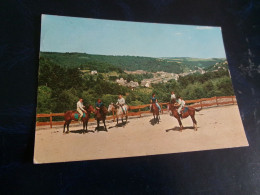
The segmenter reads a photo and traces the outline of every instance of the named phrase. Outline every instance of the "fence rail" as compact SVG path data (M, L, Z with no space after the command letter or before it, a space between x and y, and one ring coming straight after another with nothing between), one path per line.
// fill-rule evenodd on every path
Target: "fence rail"
M205 107L209 107L223 105L232 104L236 104L236 97L234 96L218 96L220 97L203 98L195 100L185 100L186 106L197 107L201 108ZM36 122L36 126L43 126L50 125L50 128L55 125L63 125L65 121L53 121L53 117L62 116L64 116L64 113L50 113L48 114L38 114L37 113L36 118L50 118L48 122ZM128 116L137 116L141 117L143 113L144 114L150 113L150 111L148 110L141 110L145 108L149 108L150 104L146 104L146 105L133 106L129 106L130 110L129 111ZM162 107L169 104L167 103L159 103L159 104L162 109L162 113L168 109ZM113 112L113 115L109 116L106 117L106 120L112 120L112 118L115 122L115 115ZM91 122L95 121L95 119L90 117L89 121ZM77 121L73 121L70 123L77 123ZM135 110L138 112L133 112L133 110Z

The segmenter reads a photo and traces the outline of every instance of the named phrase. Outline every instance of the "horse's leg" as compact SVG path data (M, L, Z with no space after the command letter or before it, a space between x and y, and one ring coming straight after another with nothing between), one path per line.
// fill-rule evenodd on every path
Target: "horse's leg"
M124 115L122 113L121 118L123 124L123 119Z
M127 112L126 115L126 122L127 124L128 117Z
M157 122L159 125L159 113L157 116Z
M118 115L117 117L117 126L118 124Z
M195 116L194 115L190 115L192 119L193 123L194 130L197 131L197 121L195 120Z
M179 116L178 118L177 118L177 119L179 123L180 127L180 132L182 132L183 127L182 123Z
M68 121L67 122L67 133L69 133L69 125L71 122L71 120L70 120Z
M97 121L97 126L95 130L96 131L98 131L99 127L99 122L100 122L98 118Z
M83 121L83 134L85 134L85 129L86 123L87 122Z
M107 131L106 124L105 123L105 119L103 119L104 126L106 131Z
M88 120L87 118L85 126L86 128L86 133L88 133L87 124L88 126Z
M65 129L67 124L67 121L65 121L63 131L63 133L65 133Z

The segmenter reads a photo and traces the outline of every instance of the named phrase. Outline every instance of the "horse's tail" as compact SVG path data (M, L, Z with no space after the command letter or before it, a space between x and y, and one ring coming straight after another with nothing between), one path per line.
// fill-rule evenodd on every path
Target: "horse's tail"
M202 110L202 108L198 109L194 108L196 112L198 112Z

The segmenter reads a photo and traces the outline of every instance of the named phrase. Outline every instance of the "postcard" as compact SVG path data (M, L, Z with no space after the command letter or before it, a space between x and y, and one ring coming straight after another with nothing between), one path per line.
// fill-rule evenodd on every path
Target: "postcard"
M37 107L34 158L34 164L131 157L166 154L240 147L249 146L242 123L228 68L222 35L221 27L165 24L121 21L48 15L42 15L41 26L40 49L37 97Z

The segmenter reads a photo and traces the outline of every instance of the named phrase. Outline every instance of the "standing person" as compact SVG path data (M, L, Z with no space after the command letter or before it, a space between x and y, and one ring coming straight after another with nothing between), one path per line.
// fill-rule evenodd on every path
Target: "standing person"
M95 106L96 106L95 117L96 118L97 113L100 112L100 108L105 105L103 103L101 100L102 99L98 99Z
M159 110L160 113L161 111L161 109L158 103L158 101L156 97L155 98L155 93L153 93L151 99L150 104L151 102L150 107L150 111L152 108L152 103L155 103Z
M127 112L125 104L125 99L123 98L121 94L119 94L118 99L116 104L120 106L123 111L124 114Z
M185 105L185 101L183 100L181 96L179 97L177 102L179 106L178 110L177 110L180 117L182 117L182 109Z
M176 99L176 96L173 90L171 93L171 104L174 100L175 103Z
M77 111L78 111L80 115L78 121L80 122L83 116L83 112L87 113L86 112L85 108L84 110L85 106L83 104L83 100L81 97L77 103Z

